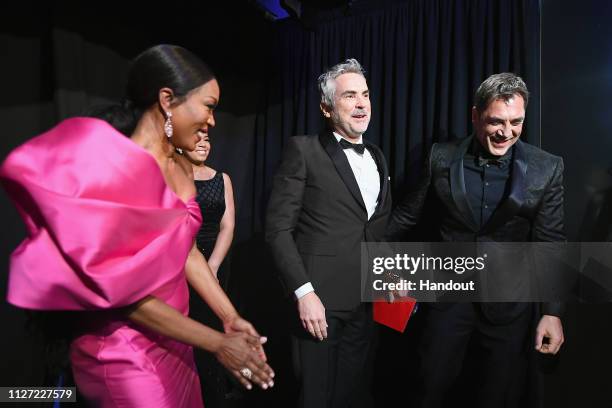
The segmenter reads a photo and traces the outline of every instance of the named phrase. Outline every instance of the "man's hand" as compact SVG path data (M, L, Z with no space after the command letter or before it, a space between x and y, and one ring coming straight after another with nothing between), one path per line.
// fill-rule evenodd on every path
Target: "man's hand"
M408 297L410 291L406 290L399 290L395 289L393 290L389 290L386 294L386 299L389 303L393 303L396 299ZM401 275L394 272L388 271L382 275L384 283L400 284L402 280Z
M318 296L313 291L303 296L297 301L299 314L304 329L308 331L312 336L317 338L322 341L323 339L327 338L327 325L325 315L325 309Z
M535 346L536 350L544 354L556 354L559 350L564 341L563 332L561 321L558 317L549 315L543 315L536 329L536 342ZM548 344L543 343L544 338L548 338Z

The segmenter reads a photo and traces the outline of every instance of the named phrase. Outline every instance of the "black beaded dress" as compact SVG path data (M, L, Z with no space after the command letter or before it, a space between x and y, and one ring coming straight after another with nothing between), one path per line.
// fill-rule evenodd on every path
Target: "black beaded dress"
M196 236L196 246L208 261L213 251L220 229L220 223L226 209L223 173L217 172L210 180L195 180L196 192L196 200L200 207L203 222ZM225 371L213 355L198 349L194 349L194 355L199 372L205 407L210 408L228 407L231 401L227 400L226 394L230 391L230 385ZM223 327L218 318L210 308L194 290L190 288L190 317L216 330L223 331ZM227 291L227 275L221 265L217 276L222 287Z
M196 189L197 191L196 200L199 204L203 219L202 225L196 236L196 245L205 257L208 260L214 248L215 243L220 230L220 222L224 214L226 207L224 193L225 193L223 175L221 172L216 172L213 178L206 180L195 180Z

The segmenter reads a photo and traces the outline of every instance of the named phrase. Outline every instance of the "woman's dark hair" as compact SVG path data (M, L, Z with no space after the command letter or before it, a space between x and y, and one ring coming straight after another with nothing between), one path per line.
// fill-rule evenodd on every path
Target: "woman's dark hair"
M206 83L215 77L211 69L193 53L180 46L163 44L151 47L140 54L131 62L128 74L125 97L120 104L92 111L92 115L105 120L122 133L129 135L133 132L144 111L153 105L157 103L159 90L165 87L170 88L179 101L191 91Z

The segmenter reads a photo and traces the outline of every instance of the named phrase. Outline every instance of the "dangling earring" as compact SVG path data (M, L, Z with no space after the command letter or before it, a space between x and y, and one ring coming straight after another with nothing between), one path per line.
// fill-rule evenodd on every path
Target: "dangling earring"
M171 138L173 134L173 126L171 120L172 116L172 112L166 111L166 120L164 124L164 131L167 137Z

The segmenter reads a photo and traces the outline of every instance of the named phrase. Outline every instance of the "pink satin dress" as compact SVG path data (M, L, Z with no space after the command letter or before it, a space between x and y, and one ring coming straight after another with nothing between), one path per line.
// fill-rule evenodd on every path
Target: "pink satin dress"
M74 118L62 122L50 131L32 139L11 152L0 168L0 180L26 223L28 236L11 255L7 300L17 307L40 310L83 310L85 318L78 322L80 333L71 345L70 356L77 389L96 407L203 407L200 386L191 347L152 332L129 321L116 309L136 302L149 295L157 297L184 314L188 315L188 290L184 269L186 259L201 221L200 209L194 199L184 202L167 186L157 163L150 154L103 121L91 118Z

